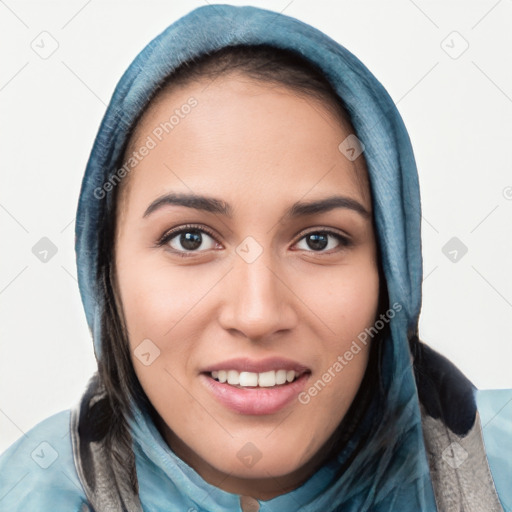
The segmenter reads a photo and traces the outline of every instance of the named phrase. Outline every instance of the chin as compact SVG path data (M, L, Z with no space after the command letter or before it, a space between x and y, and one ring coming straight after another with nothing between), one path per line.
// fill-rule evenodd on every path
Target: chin
M300 468L301 464L292 464L274 459L266 461L264 456L251 467L240 463L234 463L223 468L217 468L225 474L229 474L233 477L247 479L264 479L284 477L294 472Z
M253 443L249 441L245 443L234 443L233 449L226 448L215 453L209 450L207 462L221 472L240 478L263 479L285 476L296 471L306 464L309 459L305 453L294 446L296 443L290 445L286 448L279 449L267 441L266 445L263 441ZM225 461L224 463L219 465L219 461Z

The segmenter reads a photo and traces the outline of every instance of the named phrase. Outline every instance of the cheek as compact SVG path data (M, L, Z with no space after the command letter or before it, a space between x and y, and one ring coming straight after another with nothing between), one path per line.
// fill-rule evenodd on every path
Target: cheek
M152 338L159 344L166 338L172 337L172 329L186 316L193 314L193 309L208 288L208 281L213 281L213 276L205 282L192 267L174 268L161 259L142 255L138 258L124 258L120 260L118 272L120 293L127 324L132 344L136 342L142 336Z
M210 305L215 302L216 286L219 276L205 265L202 269L193 265L179 267L156 257L139 255L130 261L126 258L121 260L118 272L121 298L128 331L131 355L135 371L143 387L152 401L156 399L154 394L170 387L179 386L172 376L176 377L180 382L196 371L197 343L204 335L205 325L212 320ZM144 349L158 355L150 365L145 365L137 356Z
M337 325L340 329L349 329L351 336L357 336L358 333L373 323L377 314L379 295L379 277L377 269L368 267L369 268L356 268L352 270L348 276L345 276L344 281L336 292L338 296L334 308L337 308L337 313L333 312L333 316L339 319Z
M333 412L322 428L329 430L340 421L355 396L367 366L371 338L365 334L365 330L373 326L378 313L379 297L379 274L375 264L339 268L337 272L332 272L325 282L319 281L308 297L308 304L311 304L315 314L321 321L316 323L323 332L317 334L322 341L317 346L319 360L321 365L301 401L307 408L327 410Z
M199 279L195 279L191 271L174 270L158 261L144 261L141 257L136 264L122 264L118 272L122 305L127 325L131 356L135 372L144 390L153 404L159 412L174 410L178 407L199 415L197 404L180 386L191 367L191 358L194 348L194 332L197 327L194 307L205 293L205 285L201 286Z
M312 312L320 321L326 329L327 339L334 344L338 344L342 341L355 336L374 322L378 311L379 295L379 276L377 266L370 262L366 264L340 266L328 271L317 272L313 277L301 281L302 285L297 288L297 295L304 297L304 301Z

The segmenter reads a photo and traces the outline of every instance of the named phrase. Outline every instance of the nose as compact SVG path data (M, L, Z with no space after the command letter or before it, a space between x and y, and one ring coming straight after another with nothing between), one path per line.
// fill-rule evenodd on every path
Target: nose
M224 290L225 298L219 317L219 322L223 328L253 340L262 341L281 331L291 330L296 326L298 318L296 307L298 300L291 289L290 284L281 265L277 264L269 249L266 249L256 260L249 263L237 254L234 257L234 267L227 277Z

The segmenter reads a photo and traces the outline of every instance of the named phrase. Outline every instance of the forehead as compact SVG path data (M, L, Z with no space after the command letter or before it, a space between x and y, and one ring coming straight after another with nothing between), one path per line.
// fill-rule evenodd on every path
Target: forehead
M253 185L255 192L273 186L292 192L306 194L310 191L347 191L355 195L371 210L371 203L366 165L363 154L352 162L339 150L339 145L354 132L349 120L340 116L330 104L310 95L300 94L286 86L258 81L242 75L231 74L162 90L152 101L137 124L125 155L125 161L145 145L151 145L152 149L129 175L129 179L138 191L162 192L164 186L183 185L196 189L225 191L227 186L233 189L239 184Z

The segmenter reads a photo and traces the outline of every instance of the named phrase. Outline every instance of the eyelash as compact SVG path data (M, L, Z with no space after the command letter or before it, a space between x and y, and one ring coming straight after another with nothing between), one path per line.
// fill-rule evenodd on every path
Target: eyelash
M168 231L159 239L156 245L157 247L161 247L168 243L171 240L182 233L194 230L197 231L208 234L215 242L219 243L212 231L207 228L206 227L192 224L188 224L181 227ZM341 246L345 248L352 245L352 241L348 238L336 232L329 229L316 229L301 234L296 243L297 243L307 236L313 234L318 234L320 233L332 236L337 239ZM181 257L193 257L195 253L199 253L203 251L178 251L172 248L171 251ZM319 254L323 254L323 251L306 251Z

